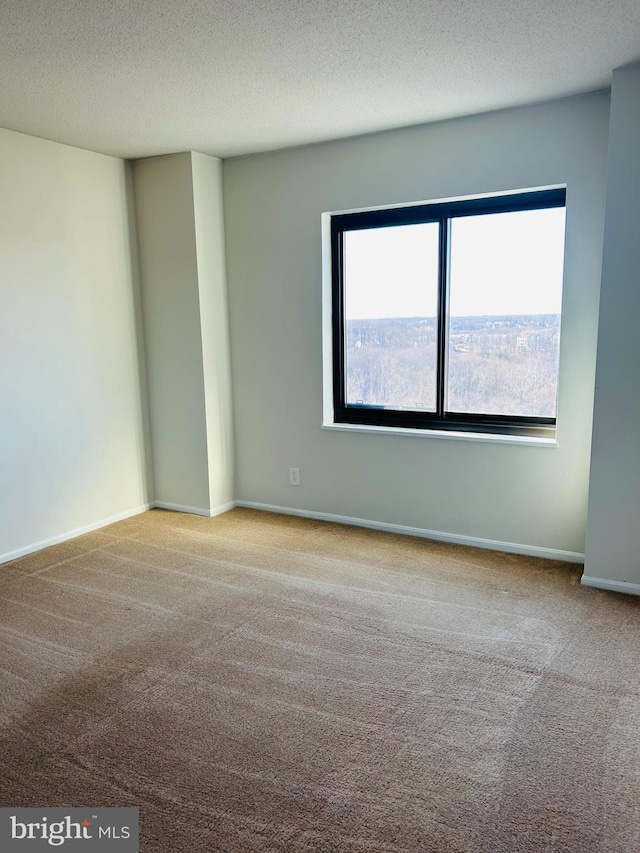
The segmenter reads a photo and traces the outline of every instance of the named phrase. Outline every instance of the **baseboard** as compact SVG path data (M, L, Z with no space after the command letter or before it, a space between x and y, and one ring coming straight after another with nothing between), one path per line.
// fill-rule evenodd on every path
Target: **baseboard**
M375 521L334 514L239 500L236 506L333 522L341 524L362 527L451 543L486 549L576 563L582 563L585 557L582 553L482 538L447 533L421 528Z
M629 582L612 580L583 575L581 579L581 584L590 587L634 595L640 595L640 584Z
M98 521L37 542L4 554L0 555L0 564L8 562L38 551L44 548L70 540L87 533L97 530L146 511L151 508L152 504L143 504L120 513Z
M141 505L118 514L4 554L0 556L0 564L8 562L42 549L75 538L154 508L159 508L207 517L214 517L239 506L258 510L326 521L351 526L355 526L481 548L569 562L583 563L585 554L574 552L448 533L421 528L381 522L353 517L255 502L238 500L225 503L209 510L202 508L159 501ZM583 575L581 583L588 586L640 595L640 584L612 581Z
M237 507L237 501L231 501L210 509L177 504L161 501L155 501L151 504L151 508L156 508L197 515L205 517L214 517Z

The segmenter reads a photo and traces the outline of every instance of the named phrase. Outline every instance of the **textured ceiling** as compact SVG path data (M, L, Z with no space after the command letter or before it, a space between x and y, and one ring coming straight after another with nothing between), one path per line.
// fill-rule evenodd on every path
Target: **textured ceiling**
M119 156L134 157L192 149L225 157L357 134L607 88L612 68L640 59L640 2L636 0L279 0L0 0L0 126Z

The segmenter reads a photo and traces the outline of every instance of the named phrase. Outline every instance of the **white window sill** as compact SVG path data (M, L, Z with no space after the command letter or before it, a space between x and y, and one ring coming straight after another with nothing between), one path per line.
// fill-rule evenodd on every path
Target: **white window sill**
M332 430L344 432L367 433L441 439L461 441L483 442L514 445L523 445L541 447L558 447L557 438L552 438L486 433L439 430L417 429L368 425L333 423L322 423L321 428L327 430Z

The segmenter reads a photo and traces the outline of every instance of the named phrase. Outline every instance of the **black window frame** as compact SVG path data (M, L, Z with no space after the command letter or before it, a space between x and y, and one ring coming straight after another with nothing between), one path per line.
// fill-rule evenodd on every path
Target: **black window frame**
M554 438L558 419L501 415L448 413L444 409L448 329L447 294L449 285L451 220L458 217L566 207L566 187L479 198L411 205L331 215L332 338L334 423L415 429L489 433ZM423 223L439 223L438 315L437 344L436 412L418 412L360 404L346 404L344 292L344 232Z

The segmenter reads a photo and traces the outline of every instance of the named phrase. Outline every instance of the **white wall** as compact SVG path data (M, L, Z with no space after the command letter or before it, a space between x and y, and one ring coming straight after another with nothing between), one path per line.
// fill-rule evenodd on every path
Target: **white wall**
M604 202L609 99L606 93L223 162L239 500L381 521L457 535L580 554L584 547ZM321 212L567 183L566 261L557 448L496 444L422 437L341 433L322 430L322 303L320 222ZM302 487L288 486L288 466L301 467Z
M123 161L0 129L0 560L15 552L137 508L149 500L150 486L145 454L145 418L137 326L137 283L128 223L128 174Z
M640 64L615 70L612 83L608 178L602 274L602 296L600 316L587 544L584 581L619 589L640 592L640 396L638 385L640 366L640 335L638 330L640 304Z

